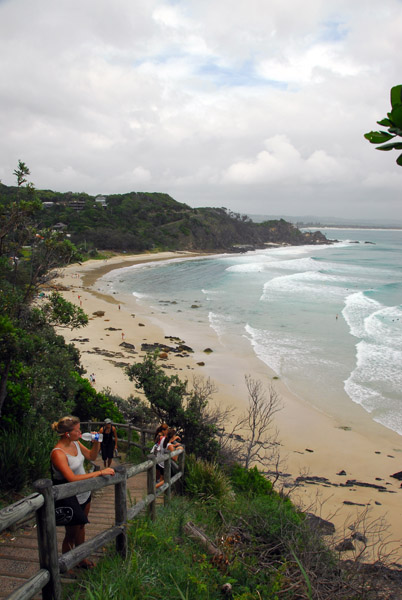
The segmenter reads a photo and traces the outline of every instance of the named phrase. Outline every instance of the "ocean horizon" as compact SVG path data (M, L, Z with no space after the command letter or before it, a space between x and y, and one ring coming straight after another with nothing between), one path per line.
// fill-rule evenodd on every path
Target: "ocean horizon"
M219 340L220 345L229 351L236 345L237 352L252 352L287 385L292 392L328 414L341 417L351 402L358 404L368 412L373 420L402 435L402 267L401 263L402 237L401 229L324 229L327 238L339 240L331 245L278 247L238 254L227 254L142 264L112 271L98 281L107 293L129 294L138 302L151 307L155 315L171 316L172 324L184 322L196 329L207 327Z

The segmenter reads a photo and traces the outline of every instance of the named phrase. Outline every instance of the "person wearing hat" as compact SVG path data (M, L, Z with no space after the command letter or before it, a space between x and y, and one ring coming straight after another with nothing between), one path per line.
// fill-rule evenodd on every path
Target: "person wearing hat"
M114 454L118 455L117 454L117 435L116 428L112 424L111 418L106 418L104 421L104 425L100 428L99 432L103 434L103 439L101 443L101 449L102 459L104 463L104 467L110 467Z

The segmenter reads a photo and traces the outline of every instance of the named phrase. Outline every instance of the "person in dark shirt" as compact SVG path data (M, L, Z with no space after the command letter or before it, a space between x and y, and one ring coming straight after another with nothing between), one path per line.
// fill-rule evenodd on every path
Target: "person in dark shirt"
M106 418L102 427L101 427L99 432L103 434L103 439L101 443L101 449L102 459L104 463L105 468L110 466L112 462L114 454L117 454L117 435L116 428L112 424L112 419Z

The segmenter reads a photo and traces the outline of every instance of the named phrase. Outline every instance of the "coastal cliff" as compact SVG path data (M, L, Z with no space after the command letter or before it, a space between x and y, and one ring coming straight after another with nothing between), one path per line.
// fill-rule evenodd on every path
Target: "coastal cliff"
M246 215L233 212L225 208L192 208L171 198L168 194L140 192L93 197L86 194L60 193L47 190L36 190L36 195L42 202L43 209L40 216L41 227L61 230L68 234L74 244L85 250L146 251L151 249L239 252L265 247L269 245L297 245L330 243L321 232L304 233L292 224L282 219L255 223ZM0 196L11 202L17 192L17 188L0 184Z

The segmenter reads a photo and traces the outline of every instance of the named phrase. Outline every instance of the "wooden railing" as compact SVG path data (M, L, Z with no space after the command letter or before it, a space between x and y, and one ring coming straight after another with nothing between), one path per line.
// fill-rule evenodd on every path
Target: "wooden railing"
M120 429L127 430L127 439L123 438L118 438L118 441L126 443L129 447L134 446L140 449L144 458L147 453L147 444L146 446L147 439L153 439L154 434L154 430L138 427L131 424L112 423L116 430ZM94 421L87 421L85 422L81 421L80 425L89 431L93 430L97 430L104 425L104 422ZM132 440L132 432L138 432L140 439L140 443Z
M158 461L169 462L165 467L164 484L156 490L156 457L150 454L146 461L128 468L121 466L116 467L114 476L104 476L53 486L50 479L39 479L33 484L37 492L5 508L0 511L0 532L35 513L38 533L38 547L40 570L9 596L6 600L28 600L41 591L43 600L61 600L61 582L60 575L72 568L99 548L115 539L117 552L125 559L127 552L127 522L136 517L143 509L147 508L152 519L156 518L156 499L163 493L165 503L170 502L172 486L183 476L185 451L181 448L160 457ZM58 554L55 515L55 500L61 499L87 491L95 491L110 485L115 485L115 525L100 533L90 540L60 556ZM127 479L142 472L147 472L147 495L132 507L127 507L126 483ZM171 458L178 456L179 471L171 477Z

